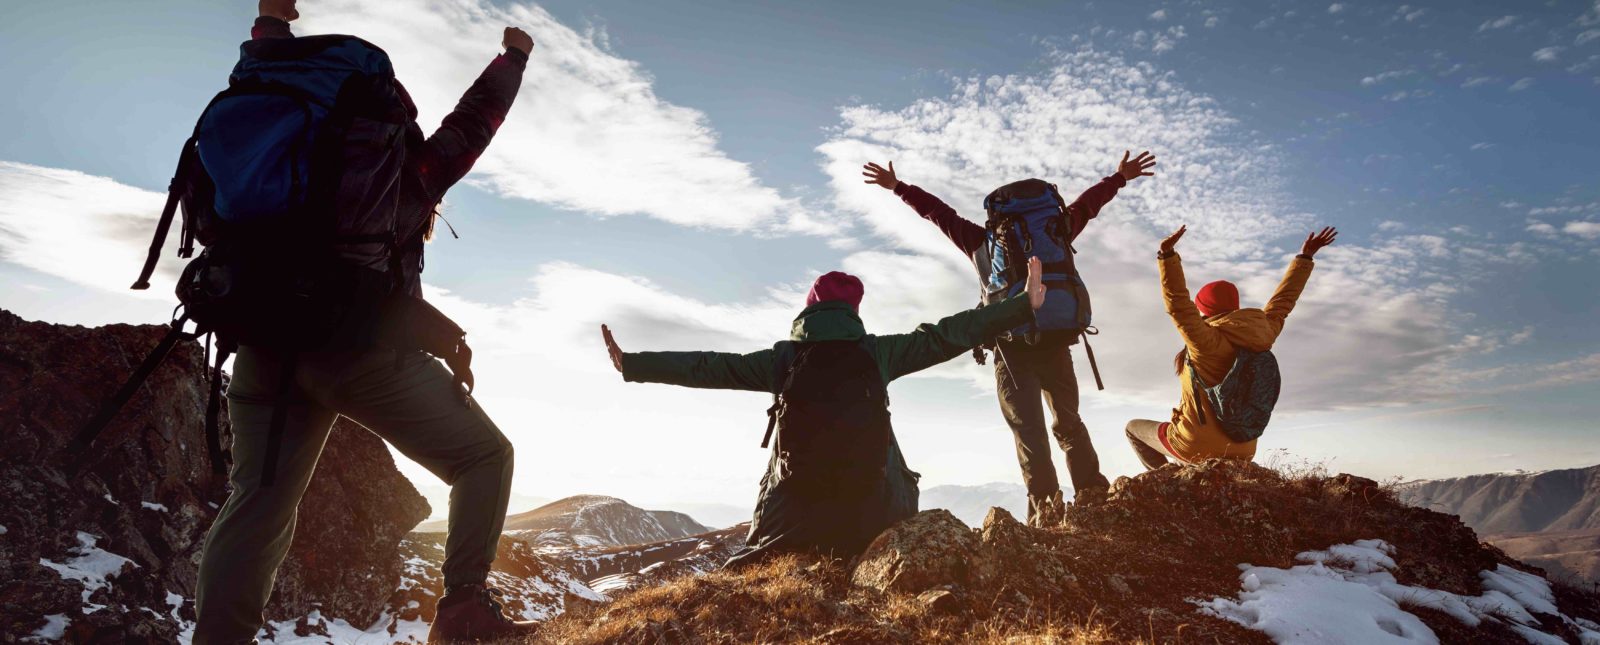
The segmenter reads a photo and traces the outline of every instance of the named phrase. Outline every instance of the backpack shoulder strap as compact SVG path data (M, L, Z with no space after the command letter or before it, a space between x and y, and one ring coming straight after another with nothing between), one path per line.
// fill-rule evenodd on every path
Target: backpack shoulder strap
M798 355L794 341L780 341L774 345L774 367L772 385L773 402L767 411L769 422L761 445L762 449L769 447L770 441L775 428L781 404L782 394L789 389L793 381L793 370Z

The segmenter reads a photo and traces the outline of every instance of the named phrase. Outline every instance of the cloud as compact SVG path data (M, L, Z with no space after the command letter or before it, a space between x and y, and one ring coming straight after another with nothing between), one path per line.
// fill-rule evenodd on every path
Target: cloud
M1579 33L1575 38L1574 44L1580 46L1600 38L1600 29L1591 29Z
M1508 88L1508 91L1513 92L1518 92L1526 90L1534 85L1534 79L1530 77L1524 77L1512 83Z
M1341 3L1333 3L1328 6L1327 11L1330 14L1337 14L1341 12L1345 9L1345 5Z
M1506 15L1501 17L1486 21L1479 26L1477 31L1481 33L1486 31L1502 29L1513 25L1520 19L1514 15Z
M718 148L717 135L702 112L665 101L654 92L655 79L639 65L607 50L603 31L579 32L561 23L541 7L526 4L494 5L482 0L330 0L305 16L301 33L354 32L386 49L420 109L425 128L444 116L498 48L504 25L522 25L537 41L518 100L493 144L475 166L473 180L498 194L603 216L646 215L679 225L757 232L788 231L829 232L795 200L760 182L745 163L730 158Z
M1461 85L1462 88L1467 89L1473 88L1492 83L1498 80L1496 77L1483 76L1467 78Z
M1586 240L1595 240L1600 239L1600 222L1588 221L1569 221L1562 227L1562 231L1568 234L1580 237Z
M1278 168L1282 162L1275 147L1250 139L1243 126L1207 96L1185 88L1178 76L1149 65L1083 49L1052 56L1049 68L1036 74L953 79L950 93L898 106L854 106L841 110L842 125L819 149L834 192L836 211L853 214L881 248L849 257L845 265L880 282L919 285L889 305L896 318L921 320L975 298L973 268L942 235L888 192L858 182L860 163L893 159L902 179L935 193L970 218L981 218L980 199L995 186L1024 177L1042 177L1058 184L1069 199L1108 172L1125 148L1154 150L1162 161L1156 176L1125 187L1077 242L1078 263L1092 294L1100 335L1094 344L1109 390L1098 399L1170 407L1176 384L1159 377L1180 341L1161 305L1152 255L1161 236L1185 222L1191 229L1182 251L1191 284L1224 277L1236 281L1252 303L1269 297L1295 244L1320 219L1297 210ZM1459 362L1505 344L1501 336L1464 330L1448 299L1510 263L1531 261L1526 250L1458 237L1398 234L1394 223L1370 244L1342 243L1318 256L1317 270L1277 352L1295 378L1285 384L1297 406L1325 409L1456 397ZM982 387L992 387L992 372L959 360L935 370L936 375L963 374Z
M1371 86L1383 83L1388 81L1415 75L1417 71L1413 69L1402 69L1382 72L1378 74L1365 77L1361 79L1362 86Z
M1565 48L1557 46L1549 46L1537 50L1532 54L1533 60L1544 62L1553 62L1559 60L1559 55Z
M1148 19L1155 21L1164 21L1169 17L1165 9L1159 9L1149 14Z
M1209 28L1215 28L1219 23L1219 19L1215 16L1211 16L1206 19L1204 23L1204 27Z
M1490 149L1494 147L1494 143L1482 142L1478 142L1470 145L1470 150L1477 151Z
M166 195L125 185L111 179L72 171L0 160L0 259L88 286L146 298L170 299L181 264L165 250L149 291L129 291L142 265ZM175 249L180 232L175 224L168 240L167 249Z

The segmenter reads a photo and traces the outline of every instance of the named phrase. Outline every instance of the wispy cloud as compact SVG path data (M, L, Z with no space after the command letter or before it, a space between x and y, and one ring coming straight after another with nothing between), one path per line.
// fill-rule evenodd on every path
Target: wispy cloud
M517 101L495 142L475 166L474 180L499 194L604 216L642 214L680 225L748 231L817 230L800 203L759 182L747 164L730 158L718 146L716 133L702 112L663 100L654 89L655 79L639 65L608 51L601 31L579 32L557 21L543 8L529 4L495 5L482 0L330 0L299 24L306 33L355 32L389 50L400 77L418 103L425 123L438 121L487 62L505 25L523 25L537 42Z
M1416 75L1417 71L1414 69L1396 69L1382 72L1374 75L1363 77L1360 82L1364 86L1374 86L1389 81Z
M1586 240L1595 240L1600 239L1600 222L1590 221L1570 221L1563 226L1562 231L1568 234L1580 237Z
M1486 21L1479 26L1477 30L1479 33L1488 31L1502 29L1516 24L1519 19L1516 15L1507 15Z
M1164 9L1159 9L1149 14L1148 19L1155 21L1165 21L1168 17L1167 11Z
M135 292L128 289L139 271L166 195L125 185L110 179L72 171L0 160L0 259L88 286L148 298L172 298L172 288L181 265L165 256L150 290ZM176 248L177 229L168 240L168 248Z
M1510 85L1507 89L1511 92L1520 92L1530 88L1534 85L1534 79L1530 77L1523 77Z
M1564 51L1564 47L1554 46L1537 49L1532 55L1534 60L1544 62L1553 62L1559 60L1560 53Z
M1485 150L1495 147L1493 143L1485 142L1472 143L1469 149L1474 151Z
M1336 14L1340 13L1345 9L1345 5L1341 3L1333 3L1328 6L1327 11L1330 14Z
M1467 89L1473 88L1492 83L1497 82L1498 78L1487 76L1479 76L1466 79L1461 85L1462 88Z

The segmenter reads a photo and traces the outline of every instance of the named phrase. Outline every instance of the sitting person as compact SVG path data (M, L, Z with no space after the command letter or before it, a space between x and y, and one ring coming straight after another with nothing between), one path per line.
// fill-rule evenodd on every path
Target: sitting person
M729 561L728 566L748 564L778 552L804 552L844 559L857 557L888 526L917 513L919 475L908 469L891 429L886 388L888 382L964 354L1002 331L1030 322L1046 296L1037 258L1030 263L1026 290L1010 298L981 308L959 313L906 334L875 336L867 333L857 312L864 290L858 278L835 271L818 278L792 328L790 339L755 353L677 352L623 353L604 324L601 329L613 364L626 381L663 383L692 387L772 392L775 399L762 447L773 446L745 547Z
M1181 463L1196 462L1210 458L1252 459L1256 451L1256 440L1237 441L1224 426L1206 393L1196 388L1214 387L1229 375L1241 350L1258 353L1271 350L1312 271L1314 253L1333 242L1337 232L1331 227L1309 235L1264 309L1240 308L1237 286L1222 280L1205 285L1191 302L1176 245L1187 229L1183 226L1162 242L1158 256L1162 289L1167 309L1186 345L1174 358L1174 368L1182 387L1180 407L1173 410L1169 421L1134 419L1126 425L1126 435L1145 468L1156 469L1174 459ZM1276 398L1276 382L1271 385L1273 402Z

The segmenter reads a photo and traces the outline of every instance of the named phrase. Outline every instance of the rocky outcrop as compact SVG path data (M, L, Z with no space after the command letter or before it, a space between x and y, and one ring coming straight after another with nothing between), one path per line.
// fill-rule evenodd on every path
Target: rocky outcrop
M0 435L5 437L0 462L0 574L0 633L23 636L38 633L77 642L171 642L192 624L196 569L203 538L227 494L226 483L210 473L202 430L206 396L204 349L194 341L180 344L86 454L63 452L73 434L126 378L166 331L166 327L118 325L94 328L28 322L0 310ZM343 421L330 437L322 463L301 506L295 546L280 578L269 616L288 620L313 609L357 623L380 613L400 571L398 538L427 513L427 506L399 474L382 443L356 425ZM69 476L64 458L84 458L83 472Z
M974 586L982 583L991 569L980 549L980 540L974 532L947 510L937 509L923 512L896 524L878 536L861 556L852 576L852 582L858 586L889 592L917 594L942 585Z
M595 547L643 544L686 537L712 531L684 514L668 511L650 511L638 508L618 498L596 495L578 495L559 500L527 512L507 516L505 530L545 545L567 547Z

